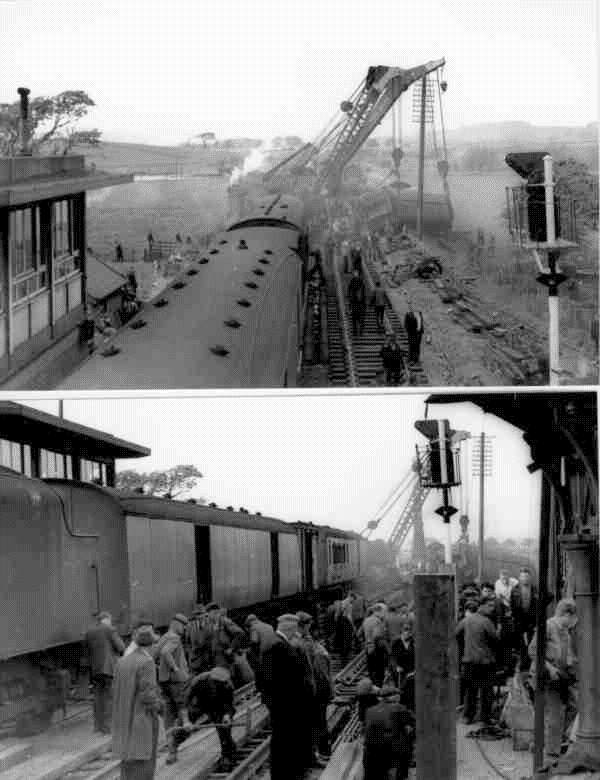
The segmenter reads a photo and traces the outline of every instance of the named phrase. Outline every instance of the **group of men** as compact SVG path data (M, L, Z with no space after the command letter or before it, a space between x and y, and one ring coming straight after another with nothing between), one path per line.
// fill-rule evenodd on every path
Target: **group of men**
M494 687L504 685L516 671L532 696L536 680L536 620L538 597L530 569L525 567L520 570L518 580L511 577L507 571L502 571L495 585L484 583L479 587L472 585L465 588L462 595L464 616L460 620L456 629L461 661L461 701L464 723L473 724L477 718L486 726L492 726L496 718L493 711ZM576 619L575 602L565 598L556 605L554 615L546 621L545 667L540 677L545 691L545 754L548 764L556 763L560 755L567 727L576 715L576 652L574 630Z
M323 766L330 750L325 710L334 693L329 655L325 647L312 636L312 617L304 612L282 615L276 628L252 615L248 616L243 630L215 602L205 606L198 604L189 618L179 612L173 617L166 633L158 637L151 621L144 619L138 621L129 646L125 647L108 612L99 613L96 623L87 633L94 700L94 730L113 737L113 753L121 759L121 780L152 780L155 774L159 717L163 717L168 749L167 764L177 761L179 745L203 724L215 726L221 745L220 771L228 772L234 767L235 745L232 736L235 689L254 679L269 710L272 731L271 746L271 776L274 780L296 776L300 779L310 766ZM290 741L297 746L295 757L290 761Z

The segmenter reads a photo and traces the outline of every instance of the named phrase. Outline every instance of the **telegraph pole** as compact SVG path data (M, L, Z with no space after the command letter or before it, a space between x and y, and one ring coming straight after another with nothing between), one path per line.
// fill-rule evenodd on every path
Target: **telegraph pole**
M418 187L417 234L418 240L422 241L424 236L423 221L424 191L425 142L426 109L427 101L427 91L428 81L427 76L423 76L421 83L420 129L419 148Z
M477 443L479 447L477 455L477 460L473 462L473 476L479 476L479 518L478 541L478 580L480 585L483 579L485 556L485 477L491 476L491 438L482 432L477 439Z

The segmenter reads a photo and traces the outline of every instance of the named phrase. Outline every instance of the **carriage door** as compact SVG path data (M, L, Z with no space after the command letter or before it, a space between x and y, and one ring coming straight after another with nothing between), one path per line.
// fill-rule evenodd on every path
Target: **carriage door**
M314 564L313 553L314 535L308 531L303 534L303 567L305 575L305 590L314 590Z
M195 554L196 560L197 602L206 604L212 600L212 584L211 567L210 544L210 526L205 526L195 525Z

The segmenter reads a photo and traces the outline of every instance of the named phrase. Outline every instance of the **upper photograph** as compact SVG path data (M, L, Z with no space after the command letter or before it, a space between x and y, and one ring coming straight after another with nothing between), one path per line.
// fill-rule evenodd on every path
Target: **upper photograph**
M371 14L360 0L330 0L315 17L306 3L284 9L271 0L243 2L107 2L99 5L63 0L59 14L53 4L25 0L0 4L0 25L6 42L0 54L0 390L75 390L327 387L588 385L598 383L598 78L595 4L589 0L505 0L481 11L481 2L382 0Z

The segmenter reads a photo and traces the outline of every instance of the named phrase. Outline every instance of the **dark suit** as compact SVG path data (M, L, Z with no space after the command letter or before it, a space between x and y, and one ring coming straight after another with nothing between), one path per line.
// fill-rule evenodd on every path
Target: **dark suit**
M412 718L402 704L383 701L366 710L363 759L364 775L364 780L387 780L390 769L396 769L396 780L403 780L408 777L408 773L412 751L412 733L414 725Z
M404 322L404 327L407 335L408 343L408 363L417 363L420 358L420 349L424 328L422 314L410 311L405 315Z
M94 696L93 712L95 730L108 733L110 728L111 688L115 668L118 658L124 651L125 647L115 628L99 623L87 631L86 638L89 650L90 665L91 669L90 673Z
M276 641L264 651L262 658L261 691L263 701L269 709L272 733L270 751L270 780L292 780L303 777L308 757L306 747L311 739L311 723L307 713L311 712L310 692L307 688L306 661L301 650L292 646L289 642L278 634Z
M524 670L528 669L530 665L530 659L528 653L528 647L532 640L535 632L538 596L534 585L530 585L531 593L528 605L524 601L523 588L520 583L512 589L510 597L510 607L514 626L515 636L515 647L519 654L520 658L521 669Z

